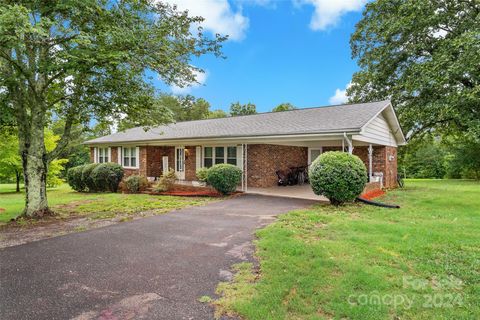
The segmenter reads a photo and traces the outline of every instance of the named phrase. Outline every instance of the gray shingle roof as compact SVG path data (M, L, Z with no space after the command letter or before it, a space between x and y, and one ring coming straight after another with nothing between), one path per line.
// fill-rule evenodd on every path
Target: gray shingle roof
M140 127L130 129L110 135L87 141L86 144L105 143L115 143L160 140L235 137L260 136L306 134L352 131L360 130L364 125L388 105L389 101L376 102L300 109L290 111L261 113L253 115L180 122L153 128L147 131Z

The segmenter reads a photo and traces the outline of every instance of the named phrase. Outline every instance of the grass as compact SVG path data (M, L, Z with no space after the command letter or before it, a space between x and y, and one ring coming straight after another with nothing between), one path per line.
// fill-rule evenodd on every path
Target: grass
M56 188L48 189L47 194L50 207L61 217L65 217L73 214L80 215L88 215L93 219L101 219L114 217L118 214L128 215L144 211L151 211L156 214L158 214L192 205L199 205L211 201L207 198L191 198L168 196L155 196L144 194L99 193L81 193L73 191L66 183ZM21 214L24 204L24 193L15 193L15 186L12 184L0 184L0 207L6 210L0 213L0 223L5 223ZM125 221L129 218L121 218Z
M318 205L308 209L294 211L279 217L279 221L257 232L256 253L260 263L258 268L246 263L235 266L237 273L232 283L222 283L216 288L221 298L213 303L217 306L217 314L236 314L246 319L479 319L480 313L480 183L471 181L411 180L406 182L406 189L391 191L379 200L402 205L400 209L390 209L354 204L337 208L327 205Z

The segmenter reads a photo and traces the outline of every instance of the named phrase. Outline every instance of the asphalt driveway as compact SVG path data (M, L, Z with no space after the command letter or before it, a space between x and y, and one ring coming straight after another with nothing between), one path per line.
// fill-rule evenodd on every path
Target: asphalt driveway
M234 198L200 207L193 207L166 214L79 233L72 234L0 250L0 319L113 319L213 319L213 309L207 304L198 302L198 298L206 295L213 296L217 282L228 280L232 274L228 271L232 264L251 259L252 247L251 242L254 230L271 222L277 214L312 205L312 201L307 200L249 195Z

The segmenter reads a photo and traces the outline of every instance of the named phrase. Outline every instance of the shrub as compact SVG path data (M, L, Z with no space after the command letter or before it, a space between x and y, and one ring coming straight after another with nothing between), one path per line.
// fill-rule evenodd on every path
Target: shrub
M148 184L148 183L147 179L143 176L135 175L134 175L127 177L124 181L124 188L130 192L134 193L145 190L147 188Z
M206 182L208 173L208 168L201 168L196 171L196 176L198 180L202 182Z
M82 171L84 167L84 165L79 166L73 167L68 169L67 176L67 181L70 186L76 191L80 192L85 190L86 187L83 182L82 177Z
M229 164L218 164L208 169L207 178L207 183L217 190L219 192L225 195L235 191L237 187L241 180L242 174L241 169L233 165Z
M120 164L114 163L102 163L95 167L92 171L90 175L93 180L95 184L95 190L100 191L106 191L117 192L120 183L123 177L124 173L123 169Z
M92 164L87 164L83 166L82 173L82 183L84 187L84 191L93 192L97 191L96 185L94 180L91 174L92 172L99 164L95 163L90 163Z
M159 180L159 181L152 189L156 192L165 192L170 190L173 186L177 178L174 170L170 169L169 171L163 173Z
M332 204L339 205L345 202L352 201L362 192L367 181L367 173L365 165L357 156L342 152L326 152L317 158L312 164L309 171L309 177L311 186L315 194L324 196L328 198Z

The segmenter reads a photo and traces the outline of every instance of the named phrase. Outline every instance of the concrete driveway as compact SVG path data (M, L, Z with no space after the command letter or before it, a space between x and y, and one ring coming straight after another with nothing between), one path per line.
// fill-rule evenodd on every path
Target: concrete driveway
M232 276L228 269L232 264L251 259L253 233L255 229L273 221L275 215L311 205L314 201L253 195L244 195L235 198L203 206L184 209L160 216L152 217L8 248L0 251L0 319L106 319L213 319L213 310L208 304L200 303L197 299L205 295L213 296L217 282L227 280Z

